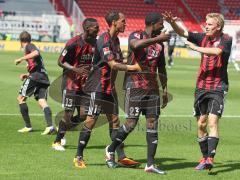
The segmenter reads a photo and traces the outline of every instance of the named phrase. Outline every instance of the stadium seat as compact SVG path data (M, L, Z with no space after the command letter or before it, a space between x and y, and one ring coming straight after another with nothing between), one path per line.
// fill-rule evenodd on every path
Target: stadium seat
M105 22L104 17L107 11L116 9L122 11L125 15L127 19L127 23L126 32L121 36L127 36L132 31L142 29L144 28L144 19L146 14L153 11L162 13L164 11L171 11L179 17L184 21L188 22L189 27L195 30L199 30L200 26L196 22L189 12L186 12L187 10L180 1L176 0L171 0L165 1L159 0L155 0L155 4L151 5L149 4L145 4L140 0L128 0L122 1L116 0L104 1L98 2L100 1L86 0L77 0L78 5L86 17L96 17L99 22L101 31L107 29L107 25Z

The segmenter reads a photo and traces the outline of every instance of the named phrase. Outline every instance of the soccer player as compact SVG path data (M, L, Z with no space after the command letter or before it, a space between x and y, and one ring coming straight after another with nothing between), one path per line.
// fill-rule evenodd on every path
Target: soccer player
M222 115L224 107L224 98L228 90L228 75L227 71L228 61L231 50L232 38L226 34L223 33L224 23L224 17L218 13L210 13L206 15L205 33L196 33L184 31L182 28L177 25L176 20L177 18L172 16L171 12L165 12L163 15L173 28L179 35L187 38L188 40L187 45L193 50L201 53L201 62L196 84L194 107L194 113L197 119L198 131L198 142L203 156L196 168L196 170L211 169L213 166L214 158L219 140L219 131L218 122ZM207 132L207 125L209 128L209 132Z
M25 127L17 131L22 133L31 132L33 129L30 120L28 109L26 102L27 98L34 94L34 96L40 106L43 110L47 124L46 128L42 135L52 134L55 130L52 123L52 115L51 110L46 101L47 97L47 90L50 83L48 77L47 72L44 66L42 57L39 51L35 45L31 43L31 36L28 32L24 31L19 35L21 46L24 50L25 54L24 56L20 58L15 60L15 64L17 65L24 61L27 61L27 66L28 74L20 74L20 78L23 82L24 78L25 80L20 90L17 98L22 116L25 123Z
M146 138L147 142L147 163L145 167L145 171L160 174L165 174L165 172L154 166L154 159L158 142L158 121L160 113L160 101L159 86L157 80L157 74L159 77L163 92L162 96L163 100L162 109L166 106L168 101L167 92L167 75L165 65L164 47L163 42L169 40L169 34L160 31L163 29L163 18L159 13L154 12L147 14L145 20L145 31L136 31L130 34L128 42L129 42L129 55L127 64L130 65L137 62L147 70L144 72L126 72L124 84L124 88L126 89L125 102L125 112L127 116L126 121L119 129L115 138L113 139L112 144L106 147L106 162L109 168L114 168L116 163L114 157L114 153L117 146L122 143L133 130L137 123L141 113L146 116L147 126Z
M101 35L98 38L94 55L93 64L93 69L90 73L85 86L85 91L91 93L90 105L87 117L84 122L83 127L80 133L78 144L78 148L76 156L74 159L74 163L76 167L81 168L87 168L83 159L83 152L90 138L91 132L100 114L103 113L110 117L110 128L111 140L115 137L118 127L119 129L118 106L118 101L116 92L115 87L115 81L117 74L118 70L123 71L131 71L136 70L140 71L141 69L138 64L130 65L126 65L122 63L123 58L118 37L118 34L124 32L126 24L125 17L121 12L115 11L110 11L105 17L106 21L109 26L109 30ZM126 157L122 147L124 144L120 144L118 153L119 159L120 164L127 167L131 167L139 165L140 163Z
M167 43L168 45L168 67L170 68L174 65L173 58L173 54L176 43L176 38L177 36L175 32L173 31L168 32L170 33L170 38Z
M63 91L62 98L62 104L64 108L64 114L61 121L59 123L59 127L57 135L55 140L53 144L52 143L52 148L59 151L63 151L66 149L62 146L61 141L64 137L66 131L79 124L77 122L85 120L87 113L88 105L89 107L90 96L84 93L83 90L84 85L89 72L92 66L92 60L93 54L95 50L96 38L99 31L99 25L96 19L92 18L86 18L82 24L84 31L84 33L74 37L68 41L58 60L59 66L63 68L63 76L62 87ZM77 116L73 116L75 109L79 112Z

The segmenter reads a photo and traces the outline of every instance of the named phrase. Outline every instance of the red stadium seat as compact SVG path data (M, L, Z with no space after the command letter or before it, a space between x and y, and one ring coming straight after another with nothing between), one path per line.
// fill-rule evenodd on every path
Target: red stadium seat
M179 0L169 0L165 1L159 0L155 0L155 4L151 5L144 4L142 0L128 0L122 1L116 0L104 1L98 2L100 1L88 0L76 0L79 6L83 12L86 17L97 17L100 24L100 29L107 29L107 24L105 23L104 16L107 11L116 9L123 12L127 18L127 24L126 33L122 36L128 36L127 32L129 33L132 31L142 29L144 28L144 19L146 14L153 11L160 12L160 13L166 10L171 11L179 17L184 21L191 22L189 27L199 30L200 26L196 22L189 12L186 12L187 10Z

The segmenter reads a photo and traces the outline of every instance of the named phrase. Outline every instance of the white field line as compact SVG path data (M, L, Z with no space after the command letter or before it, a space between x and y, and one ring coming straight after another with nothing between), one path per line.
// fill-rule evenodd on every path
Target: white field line
M167 117L176 118L183 117L181 118L193 117L193 115L182 115L184 114L180 115L181 114L177 115L178 114L173 115L169 115L165 114L167 115L160 115L160 117ZM21 114L19 113L0 113L0 116L21 116ZM223 118L240 118L240 115L223 115ZM32 116L44 116L44 114L40 114L35 113L31 114L28 115ZM121 117L125 117L125 115L118 115ZM53 116L56 116L56 114L53 114Z

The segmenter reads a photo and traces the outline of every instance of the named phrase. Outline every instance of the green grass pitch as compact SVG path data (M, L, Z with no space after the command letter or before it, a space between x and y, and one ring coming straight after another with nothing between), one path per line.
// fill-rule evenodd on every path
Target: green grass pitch
M19 78L19 74L26 72L24 63L18 66L14 65L13 60L23 55L19 52L0 52L0 93L0 179L91 179L156 179L160 178L165 179L205 179L209 178L218 179L239 179L240 169L240 145L239 140L240 116L239 103L240 75L235 70L231 63L228 70L229 74L230 89L227 98L224 116L220 121L220 140L215 161L215 167L209 175L207 171L196 172L194 168L200 156L200 152L196 139L196 121L192 114L193 95L195 86L195 81L200 61L197 59L185 59L175 58L175 64L173 68L168 70L168 86L169 92L173 95L173 99L162 112L161 123L159 130L159 144L156 156L156 161L162 169L167 171L167 175L158 177L158 175L145 173L143 170L146 160L145 120L141 119L139 125L125 142L127 155L136 159L143 163L139 169L128 169L124 168L112 169L108 169L105 164L104 157L104 149L106 145L110 143L107 124L98 128L94 129L88 146L85 152L85 159L87 163L87 168L82 170L76 169L73 165L72 161L75 154L78 137L79 132L75 131L67 133L67 144L65 152L56 152L51 149L51 144L56 136L41 136L40 134L45 128L44 116L38 116L43 113L32 97L28 101L31 120L35 131L29 134L20 134L16 131L24 126L19 111L16 98L20 87L22 83ZM43 58L51 80L52 81L60 75L62 71L57 65L58 54L49 54L43 53ZM54 115L62 110L60 103L55 102L50 97L48 101ZM125 120L121 115L121 123ZM119 80L117 83L122 84Z

